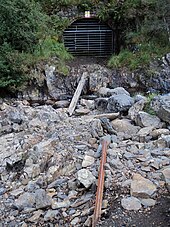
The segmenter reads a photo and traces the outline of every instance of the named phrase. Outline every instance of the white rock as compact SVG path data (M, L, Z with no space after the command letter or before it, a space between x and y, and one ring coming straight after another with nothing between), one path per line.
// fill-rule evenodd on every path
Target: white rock
M94 160L94 157L87 155L86 154L82 163L82 167L86 167L91 166L94 162L95 158Z
M82 169L77 172L78 179L80 182L81 183L87 188L88 188L92 185L91 184L95 183L96 179L92 173L88 170L86 169Z

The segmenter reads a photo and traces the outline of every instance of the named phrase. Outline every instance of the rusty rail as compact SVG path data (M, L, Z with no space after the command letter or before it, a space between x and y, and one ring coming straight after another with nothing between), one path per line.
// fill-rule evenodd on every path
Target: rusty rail
M96 194L96 198L95 205L94 214L92 220L92 227L95 227L97 223L101 216L102 202L103 197L104 183L104 179L105 173L104 168L106 161L107 152L107 148L108 142L105 140L103 140L102 145L102 157L100 163L100 167L98 179L98 185Z

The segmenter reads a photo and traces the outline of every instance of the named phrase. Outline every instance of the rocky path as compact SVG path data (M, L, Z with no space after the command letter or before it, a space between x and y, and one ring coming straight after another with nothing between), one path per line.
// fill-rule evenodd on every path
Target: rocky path
M93 214L97 179L101 153L101 142L104 136L109 142L107 158L104 197L103 201L101 226L132 226L127 219L126 213L130 212L132 220L136 212L146 213L158 206L160 199L164 194L168 195L170 188L170 95L156 97L152 105L157 115L151 115L143 111L147 101L145 97L140 96L130 97L129 93L122 88L110 89L101 88L98 92L100 97L95 100L81 99L74 116L70 118L67 113L67 108L57 108L64 103L55 103L54 105L32 106L26 101L1 101L0 108L0 177L0 226L20 226L24 227L31 226L91 226L91 220ZM113 113L112 119L105 117L98 119L93 115L105 113ZM141 226L141 223L132 223L136 226ZM168 207L164 213L168 214Z

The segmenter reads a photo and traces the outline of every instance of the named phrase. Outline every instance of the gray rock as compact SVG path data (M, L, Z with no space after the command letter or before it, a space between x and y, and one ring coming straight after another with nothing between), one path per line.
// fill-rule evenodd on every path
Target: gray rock
M153 130L150 134L154 139L157 139L159 136L164 135L169 135L170 133L170 131L167 129L161 128L163 129L157 129Z
M135 120L137 115L138 115L138 112L143 110L145 105L146 101L142 99L143 100L140 100L132 105L132 108L131 106L128 112L128 116L129 116L131 120Z
M128 135L132 137L134 135L136 135L139 129L139 127L133 125L131 121L126 119L116 119L112 121L112 125L114 129L115 129L117 133L119 132L123 132L123 133Z
M147 98L145 96L138 94L135 96L135 100L133 101L138 102L142 100L146 103L147 102Z
M59 211L57 210L48 210L44 217L45 222L46 221L50 221L56 218L59 213Z
M170 125L170 92L169 94L155 97L152 102L151 105L154 110L159 118L163 121L168 122Z
M154 143L158 146L156 147L163 148L170 148L170 135L161 135L161 137Z
M95 108L94 100L81 99L80 102L81 105L84 106L89 109L92 110Z
M128 111L131 106L132 106L134 102L133 98L132 98L128 95L124 94L120 94L118 95L114 95L109 98L108 101L107 109L110 111L114 112L127 111Z
M158 117L154 116L142 111L139 111L136 117L135 122L138 125L142 127L150 127L148 126L152 127L150 126L157 128L161 127L160 126L160 119Z
M149 126L147 127L145 127L139 130L139 133L138 131L137 135L142 136L146 136L150 134L154 128L155 127Z
M24 191L23 188L19 188L10 192L11 195L16 197L22 194L23 194Z
M169 166L164 169L162 171L166 184L169 191L170 193L170 166Z
M97 92L99 96L106 97L111 96L107 94L109 93L108 92L112 89L109 89L111 88L101 87Z
M66 100L63 100L55 102L55 105L54 103L53 108L67 108L69 106L70 102Z
M94 157L87 155L85 155L85 156L82 163L82 167L86 167L91 166L94 162L94 160L95 162Z
M75 110L76 115L85 115L89 113L91 111L89 109L81 107L81 108Z
M139 174L134 174L132 183L131 184L131 191L130 191L132 196L138 197L141 198L148 198L153 195L156 191L156 186L149 180L143 177Z
M58 98L58 94L56 94L56 81L55 68L54 66L50 66L46 65L45 71L46 81L48 89L48 92L51 97L55 99Z
M78 171L77 174L77 178L80 182L81 183L87 188L89 188L94 182L95 184L96 178L94 176L89 170L85 169L82 169Z
M132 159L136 156L134 154L129 152L125 152L123 156L128 160L128 159Z
M15 205L18 209L20 209L33 208L35 205L35 195L32 193L25 192L24 194L20 195L18 199L16 200Z
M109 81L108 76L111 73L108 70L108 69L101 67L98 65L93 65L93 69L91 73L89 75L89 91L92 92L96 92L102 87L106 87ZM96 68L95 70L94 72L94 68ZM88 71L90 70L85 69Z
M70 200L68 199L63 200L62 202L58 202L54 200L52 200L52 209L66 208L68 208L71 204Z
M51 204L51 197L47 195L44 189L39 189L35 191L35 198L36 208L39 209L45 208L50 206Z
M42 210L38 210L34 212L33 216L28 219L29 222L36 222L40 217L43 213L43 211Z
M101 118L100 118L102 126L109 134L116 134L116 132L113 128L109 120L110 119L108 119L104 117L103 117Z
M99 144L99 145L96 152L94 153L94 157L97 158L99 158L101 156L102 152L102 144Z
M94 104L96 109L102 111L106 111L107 110L108 100L107 98L99 98L95 99L95 104Z
M108 90L107 95L111 96L114 95L120 95L124 94L125 95L130 96L130 93L127 91L122 87L116 87L116 88Z
M124 166L122 162L120 160L118 156L116 159L111 159L107 158L107 159L111 166L112 166L117 169L123 169Z
M70 224L73 226L77 225L80 221L81 220L77 217L75 217L71 222Z
M121 201L121 204L124 209L129 210L133 210L137 211L137 210L141 209L142 205L141 207L141 203L140 200L132 196L132 197L123 198Z
M156 204L156 200L152 199L140 199L140 200L143 206L144 205L146 207L154 206Z

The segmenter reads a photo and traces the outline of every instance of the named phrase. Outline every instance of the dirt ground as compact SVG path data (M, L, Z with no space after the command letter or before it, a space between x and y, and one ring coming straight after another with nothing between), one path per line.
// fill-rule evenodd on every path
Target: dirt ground
M107 214L101 218L101 220L99 224L100 227L166 227L170 226L170 194L165 194L158 199L156 204L154 207L148 208L144 208L143 210L139 211L127 211L122 208L120 204L121 197L119 197L110 204L112 204Z

